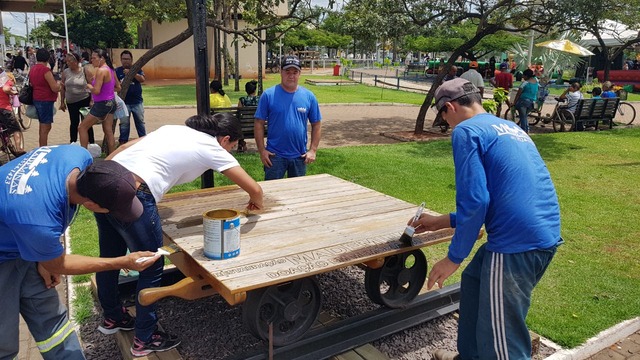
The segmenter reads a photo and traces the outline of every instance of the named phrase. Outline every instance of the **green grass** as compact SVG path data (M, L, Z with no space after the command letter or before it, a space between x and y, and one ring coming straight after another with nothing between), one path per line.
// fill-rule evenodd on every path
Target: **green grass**
M72 305L74 309L74 321L79 324L83 324L90 319L93 313L93 295L90 286L77 286L74 290L74 297L71 301Z
M363 85L333 85L335 86L305 84L305 79L326 79L335 80L335 77L327 76L301 76L299 83L312 91L316 96L320 104L337 103L370 103L374 102L420 104L424 101L425 96L420 94ZM169 86L144 86L144 97L146 106L189 105L196 105L196 98L195 85L173 85ZM233 83L225 87L225 92L230 98L233 105L237 104L240 97L245 96L244 85L248 80L240 80L240 87L241 91L235 92ZM264 81L264 90L280 82L279 75L273 75Z
M637 255L640 244L640 193L637 182L640 164L640 128L595 132L559 133L532 136L546 162L556 186L561 205L563 245L534 293L528 324L531 329L565 347L575 347L599 332L624 320L640 316L640 259ZM439 141L426 143L408 143L380 146L345 147L319 150L317 163L309 167L309 174L328 173L416 204L425 200L428 208L444 213L454 210L455 194L454 173L450 141ZM96 256L97 240L96 230L89 212L82 211L72 228L73 251ZM245 169L257 180L263 180L262 168L257 154L238 154L237 158ZM427 248L427 257L431 265L446 253L446 244ZM198 189L201 182L197 181L180 186L180 190ZM228 180L217 174L215 180L217 186L229 184ZM460 270L447 283L459 282Z

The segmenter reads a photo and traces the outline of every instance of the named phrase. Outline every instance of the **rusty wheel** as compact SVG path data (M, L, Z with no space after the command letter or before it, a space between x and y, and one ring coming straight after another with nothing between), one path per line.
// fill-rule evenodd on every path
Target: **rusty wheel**
M365 287L368 295L373 302L392 308L396 308L403 307L414 299L418 294L424 284L427 273L427 261L425 255L419 248L413 251L387 257L382 267L377 269L367 269L365 275Z
M278 346L290 344L302 337L314 322L319 312L321 304L321 292L315 277L309 277L290 282L252 291L247 294L247 298L243 306L243 321L253 335L260 339L267 340L269 336L269 324L273 324L273 345Z

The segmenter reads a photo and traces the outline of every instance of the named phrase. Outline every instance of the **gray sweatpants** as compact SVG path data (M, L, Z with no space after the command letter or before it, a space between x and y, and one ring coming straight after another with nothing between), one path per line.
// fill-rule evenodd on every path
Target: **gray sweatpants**
M37 271L37 264L20 259L0 262L0 292L3 300L0 306L0 359L12 359L17 356L19 349L19 313L23 316L35 341L44 359L85 359L73 324L68 320L66 308L62 304L55 289L47 289L42 278Z

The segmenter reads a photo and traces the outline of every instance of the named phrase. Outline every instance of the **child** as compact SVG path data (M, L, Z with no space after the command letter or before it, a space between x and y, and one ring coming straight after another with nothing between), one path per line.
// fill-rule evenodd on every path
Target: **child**
M602 93L602 89L599 87L594 87L592 90L592 98L595 99L602 99L601 95Z
M258 98L256 95L257 85L257 81L251 80L245 84L245 90L248 96L239 98L238 107L258 106ZM245 152L247 149L246 141L244 139L240 139L238 143L238 152Z

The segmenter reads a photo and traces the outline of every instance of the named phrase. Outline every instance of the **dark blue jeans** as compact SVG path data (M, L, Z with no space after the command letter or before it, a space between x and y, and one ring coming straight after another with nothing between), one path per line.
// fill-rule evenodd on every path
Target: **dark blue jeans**
M100 256L110 258L126 255L127 248L132 252L145 250L155 252L162 244L162 233L160 219L154 197L149 193L138 190L137 195L144 208L143 213L139 219L131 223L123 223L108 214L95 214L99 233L99 240ZM118 289L119 270L96 273L96 279L98 290L98 297L104 313L104 317L118 321L122 318L122 304L119 298ZM135 336L147 343L156 327L157 319L155 303L149 306L141 306L136 297L136 315ZM143 289L160 286L164 260L162 256L152 265L140 273L137 285L137 293Z
M521 97L515 105L519 112L520 128L521 126L522 130L528 133L529 131L529 126L527 117L528 113L533 107L533 101L529 99L522 99Z
M129 112L129 117L119 119L120 121L119 130L120 128L119 143L125 143L129 140L130 134L130 120L133 115L134 123L138 136L138 137L142 137L146 135L146 132L144 118L144 110L143 103L138 104L126 104Z
M557 249L557 245L547 249L527 251L522 253L508 254L497 253L486 250L486 243L478 249L473 259L462 273L457 347L461 360L480 359L485 360L508 359L531 359L531 340L525 321L531 302L532 290L544 274Z
M286 172L288 178L298 177L306 175L306 165L303 157L288 159L274 155L270 157L272 165L271 167L264 167L265 175L265 180L272 180L284 178Z

